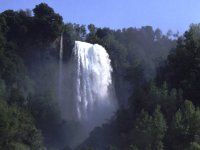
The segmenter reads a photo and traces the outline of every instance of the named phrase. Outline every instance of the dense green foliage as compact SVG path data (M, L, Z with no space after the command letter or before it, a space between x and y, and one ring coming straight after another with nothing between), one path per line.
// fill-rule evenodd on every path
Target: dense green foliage
M0 14L0 149L11 150L38 150L54 148L68 150L70 149L70 144L76 140L74 134L78 134L78 129L79 124L70 122L63 120L59 109L57 97L56 81L58 69L58 54L60 34L63 34L64 44L64 63L68 62L71 56L75 40L79 40L103 45L107 50L109 54L113 68L113 77L119 106L119 110L115 114L109 121L101 126L94 129L89 136L77 149L120 150L196 150L200 149L200 101L200 67L200 25L191 25L190 29L177 39L177 35L172 36L163 34L159 29L154 30L151 26L146 26L139 28L130 28L119 30L114 30L107 28L99 28L92 24L88 25L88 29L83 25L68 23L64 24L61 16L57 13L45 3L41 3L33 9L33 15L31 10L21 11L6 10Z
M50 70L53 58L51 53L55 53L57 49L52 43L55 41L60 34L63 26L62 17L54 12L48 5L43 3L36 6L33 11L34 13L33 17L30 10L24 11L23 10L17 11L9 10L5 11L0 14L0 82L0 89L1 105L0 109L1 113L0 119L2 124L0 133L1 137L1 142L0 149L17 150L36 150L44 148L42 134L45 135L44 141L48 146L48 140L52 146L56 145L60 145L60 143L52 142L52 138L58 138L59 140L63 138L61 124L62 121L59 116L59 110L56 103L56 99L54 98L55 92L53 93L52 86L47 86L48 81L45 77L45 73L48 74L55 70ZM47 69L47 63L49 64ZM50 88L44 88L45 86ZM56 60L55 56L54 60ZM41 135L40 129L42 133Z
M116 149L124 149L131 150L129 149L148 150L160 150L164 149L168 150L191 149L199 149L199 114L200 116L199 107L199 84L200 86L199 77L199 52L200 30L199 25L191 25L189 31L186 31L183 37L182 36L178 38L176 47L173 48L169 54L166 60L160 60L157 64L155 80L154 77L149 79L146 75L144 64L140 63L137 65L132 65L124 77L132 84L132 94L129 98L129 106L125 109L120 109L109 123L95 129L90 136L81 146L86 146L94 147L97 149L109 149L109 144ZM187 99L192 101L185 100Z
M200 89L200 83L199 85L200 79L199 80L200 70L199 66L200 62L200 46L199 42L200 38L200 26L199 24L197 25L191 25L189 31L186 31L183 37L178 38L176 49L172 50L168 58L158 70L157 80L159 84L163 80L167 81L168 84L170 88L177 88L177 89L181 88L183 91L183 96L185 99L189 99L193 101L195 104L200 105L199 101L200 95L199 91Z
M30 113L30 112L15 105L9 106L5 101L1 100L0 101L0 142L0 149L10 150L14 149L15 150L33 150L44 149L42 141L42 137L40 131L35 127L33 119Z

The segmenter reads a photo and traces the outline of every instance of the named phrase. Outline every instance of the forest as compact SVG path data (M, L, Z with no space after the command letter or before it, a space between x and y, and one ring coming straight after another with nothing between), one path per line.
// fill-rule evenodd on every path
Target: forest
M32 10L18 10L20 11L8 10L0 13L0 149L3 150L200 150L200 57L200 24L191 24L188 30L182 35L170 31L165 34L159 29L154 29L150 26L144 26L140 28L133 27L116 30L105 27L105 28L96 27L93 23L87 26L73 23L64 23L62 16L54 11L51 7L44 3L36 5ZM83 41L94 44L97 43L104 47L109 55L113 69L112 75L118 104L118 109L111 118L101 125L93 129L85 140L80 143L76 142L79 132L79 123L65 120L62 116L57 99L56 79L58 74L60 38L63 34L63 62L67 64L71 56L75 41Z

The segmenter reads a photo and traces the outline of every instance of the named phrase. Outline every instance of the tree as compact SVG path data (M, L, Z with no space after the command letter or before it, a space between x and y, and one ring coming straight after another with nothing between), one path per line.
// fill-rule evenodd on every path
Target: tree
M151 116L146 112L143 109L136 120L135 125L130 134L130 138L131 138L130 144L136 145L137 148L143 150L147 149L158 150L164 150L163 139L167 130L167 127L166 122L163 115L160 110L160 106L157 106L152 116Z
M26 110L15 105L13 106L8 106L6 102L1 99L0 102L0 148L3 149L10 149L35 150L41 149L42 150L44 149L41 134L39 130L35 127L33 119L30 113Z
M44 3L40 3L42 4L36 5L36 6L33 10L34 14L34 18L36 21L35 27L34 28L35 32L39 32L37 34L37 39L38 43L41 39L41 42L39 43L46 42L44 43L49 42L47 43L51 42L57 38L57 36L61 34L63 25L62 18L59 14L55 13L53 9L48 6L48 5ZM38 34L40 35L39 37ZM39 38L40 37L42 38Z
M170 89L174 88L183 90L183 98L185 99L189 99L195 104L200 105L199 101L200 95L198 91L200 90L200 78L199 80L200 72L200 68L199 70L200 62L200 42L199 44L200 36L200 24L192 24L189 30L185 32L184 36L178 39L176 48L171 51L165 64L158 69L157 82L160 83L159 81L167 81L168 84Z
M87 35L86 41L90 43L96 43L98 40L96 35L97 29L95 26L96 25L91 24L89 25L88 26L89 33Z
M186 100L179 110L176 113L172 122L172 125L170 130L171 136L169 137L170 141L171 142L167 145L171 145L170 149L187 149L193 147L198 147L198 144L200 144L199 138L200 136L200 112L199 108L194 106L191 101Z
M152 149L155 150L163 150L164 148L163 142L162 141L164 137L167 130L167 125L163 115L160 110L160 106L157 106L153 114L152 133L153 140Z

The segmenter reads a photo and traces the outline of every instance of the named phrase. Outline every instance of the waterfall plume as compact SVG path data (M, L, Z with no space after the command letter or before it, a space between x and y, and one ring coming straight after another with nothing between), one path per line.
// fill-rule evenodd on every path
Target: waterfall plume
M97 44L92 44L84 42L79 41L75 41L75 43L72 54L71 58L68 62L63 64L62 59L62 46L60 46L60 50L59 83L60 90L59 95L60 105L63 119L76 125L71 125L76 132L75 138L71 145L75 145L83 141L88 135L91 130L96 126L100 126L108 120L113 114L117 108L117 100L116 100L114 87L112 83L112 72L111 61L107 52L103 47ZM62 45L62 36L60 44ZM79 127L77 129L77 123Z
M95 120L96 123L101 123L107 118L111 115L115 107L115 102L113 98L112 79L111 75L112 71L111 62L108 54L105 49L101 46L97 44L92 45L84 42L76 41L73 53L74 65L76 67L75 78L75 84L76 84L75 88L76 92L75 96L76 106L76 110L77 116L79 120L91 120L89 119Z

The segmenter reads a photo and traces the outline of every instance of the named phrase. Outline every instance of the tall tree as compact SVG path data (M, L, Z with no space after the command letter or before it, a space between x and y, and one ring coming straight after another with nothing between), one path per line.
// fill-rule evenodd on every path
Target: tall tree
M200 141L199 142L200 132L200 112L199 108L194 106L191 101L186 100L182 106L176 113L172 122L172 127L171 125L170 132L171 136L169 138L169 144L168 142L169 149L175 150L177 149L181 149L185 150L194 147L199 147Z

